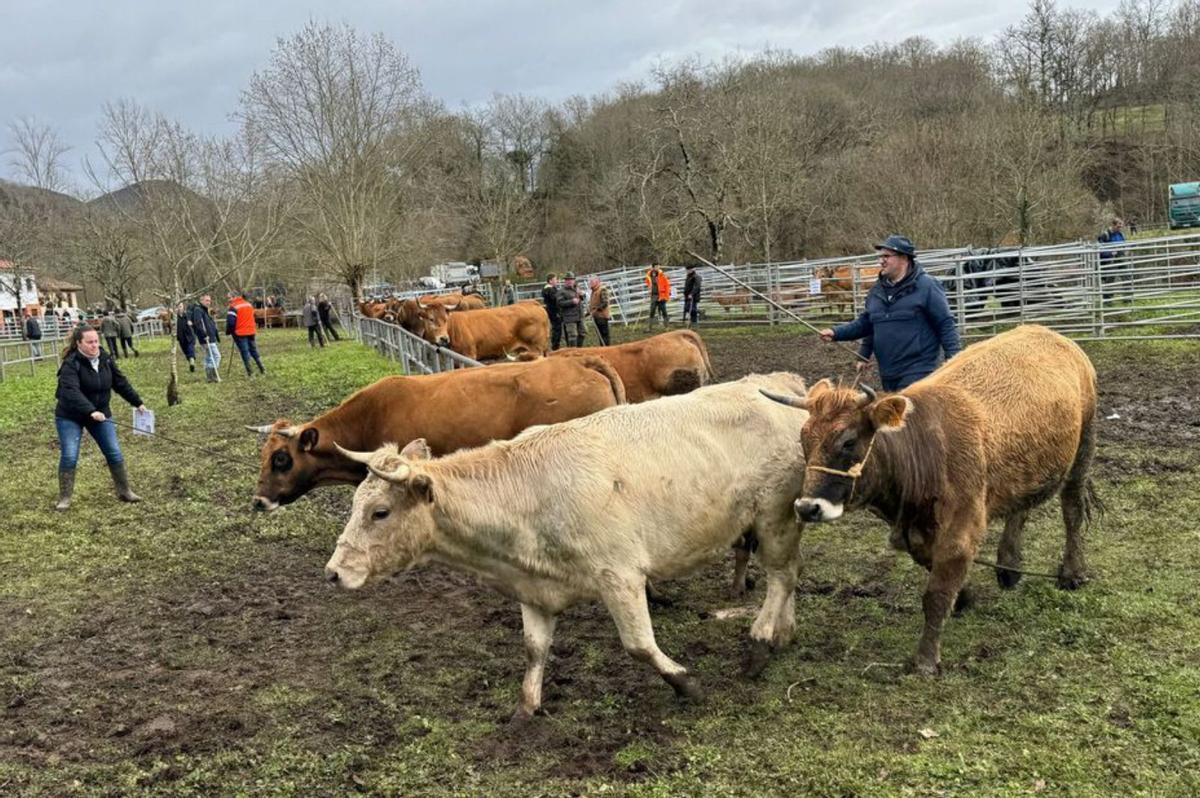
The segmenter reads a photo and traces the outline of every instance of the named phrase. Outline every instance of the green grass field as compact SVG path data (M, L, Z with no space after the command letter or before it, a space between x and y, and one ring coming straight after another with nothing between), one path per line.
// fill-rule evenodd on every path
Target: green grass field
M1121 413L1150 397L1181 417L1102 437L1097 478L1108 516L1088 537L1093 582L1075 593L1034 578L1002 593L988 570L973 571L978 603L944 628L944 675L931 681L904 673L921 625L919 568L886 548L886 528L864 512L805 532L805 564L797 596L798 639L753 683L736 675L750 618L716 619L732 558L666 587L676 606L653 612L662 649L694 670L709 695L701 705L681 704L649 669L628 660L602 607L577 607L562 618L546 682L546 714L518 732L507 727L524 668L518 607L462 576L431 567L355 595L326 590L320 572L345 521L351 489L327 487L269 516L249 512L260 442L241 425L311 417L395 367L352 341L311 353L299 333L275 331L259 336L269 375L211 385L186 374L181 406L164 407L166 341L147 342L142 359L120 362L157 415L160 433L217 451L231 463L182 444L120 435L141 505L117 504L96 446L85 442L74 509L56 515L53 368L0 383L0 541L0 795L465 795L1114 796L1200 795L1200 460L1194 441L1195 398L1162 383L1164 374L1196 387L1196 346L1187 343L1089 346L1103 379L1121 380ZM709 341L720 373L731 376L746 351L789 349L788 337L765 331L716 333ZM1027 533L1026 567L1053 571L1063 538L1056 504L1036 511ZM734 606L756 607L762 587ZM115 399L118 418L129 420L129 408Z

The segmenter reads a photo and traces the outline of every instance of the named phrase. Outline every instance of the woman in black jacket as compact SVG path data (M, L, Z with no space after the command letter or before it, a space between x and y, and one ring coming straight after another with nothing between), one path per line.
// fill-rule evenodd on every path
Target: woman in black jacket
M145 406L137 393L109 354L101 349L99 335L95 329L82 323L72 331L59 368L56 396L55 420L61 451L59 469L60 497L55 509L66 510L70 505L83 430L87 430L96 441L104 454L120 499L127 502L137 502L141 499L130 489L123 456L118 443L115 425L111 419L110 398L113 389L130 404L144 411Z

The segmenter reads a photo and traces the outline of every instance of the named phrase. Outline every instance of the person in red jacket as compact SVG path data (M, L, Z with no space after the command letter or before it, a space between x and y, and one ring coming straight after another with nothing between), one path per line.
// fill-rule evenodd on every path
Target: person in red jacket
M241 294L231 294L226 318L227 332L233 339L241 357L248 376L252 375L250 361L252 357L261 374L266 374L256 346L256 337L257 327L254 315L254 309L249 302L246 293Z

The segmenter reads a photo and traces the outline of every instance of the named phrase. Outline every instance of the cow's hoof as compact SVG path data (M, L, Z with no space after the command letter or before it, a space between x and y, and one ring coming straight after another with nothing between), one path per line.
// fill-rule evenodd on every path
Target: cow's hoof
M764 640L752 640L743 665L742 674L745 678L754 679L759 677L769 662L771 650L770 645Z
M999 568L995 571L998 583L1001 588L1006 590L1014 588L1021 580L1023 574L1013 571Z
M509 728L518 730L525 727L533 721L536 711L531 711L520 705L515 711L509 720Z
M953 612L956 615L960 615L971 607L974 603L974 597L967 587L961 589L956 597Z
M912 664L911 671L914 675L925 678L933 678L939 676L941 672L940 664L935 661L931 661L915 660Z
M704 693L698 682L685 672L684 673L668 675L664 677L673 687L678 698L692 702L701 702L704 698Z
M1068 572L1064 566L1060 565L1057 571L1057 584L1060 589L1069 590L1074 590L1079 588L1086 584L1089 580L1086 574Z

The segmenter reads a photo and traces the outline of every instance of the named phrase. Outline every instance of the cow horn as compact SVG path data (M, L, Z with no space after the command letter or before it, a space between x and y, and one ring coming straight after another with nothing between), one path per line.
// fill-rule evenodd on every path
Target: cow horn
M349 450L341 446L335 440L334 446L342 455L351 460L368 466L374 452L361 452Z
M393 472L382 471L368 464L368 469L372 474L381 479L394 483L402 483L406 481L411 470L410 466L406 464L402 464Z
M766 397L781 404L800 409L807 409L807 397L792 397L774 393L760 388L759 392Z
M877 397L876 393L869 385L861 384L860 388L864 396L859 401L859 406L863 407L875 401Z
M268 434L275 433L287 438L291 438L295 437L298 431L298 427L292 426L274 429L274 425L269 424L258 426L244 425L246 429L262 434Z
M370 473L389 482L399 483L406 480L411 469L407 464L403 464L393 472L389 472L378 469L371 464L374 452L359 452L346 449L335 442L335 448L344 456L353 461L366 465Z

